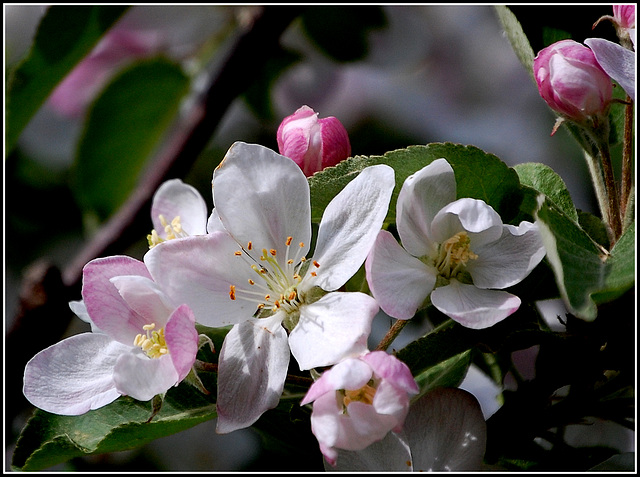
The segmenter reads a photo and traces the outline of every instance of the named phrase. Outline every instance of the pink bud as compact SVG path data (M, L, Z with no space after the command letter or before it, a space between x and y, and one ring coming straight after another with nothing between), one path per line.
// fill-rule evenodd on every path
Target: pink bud
M351 148L347 132L339 120L334 117L329 117L322 119L318 119L318 114L311 108L305 105L300 108L293 114L284 119L277 130L277 141L280 154L293 160L298 164L306 176L310 176L326 167L333 166L351 155Z
M612 99L612 82L610 78L598 63L591 49L572 40L561 40L540 51L534 60L533 68L540 95L552 109L567 118L583 124L589 117L605 115Z

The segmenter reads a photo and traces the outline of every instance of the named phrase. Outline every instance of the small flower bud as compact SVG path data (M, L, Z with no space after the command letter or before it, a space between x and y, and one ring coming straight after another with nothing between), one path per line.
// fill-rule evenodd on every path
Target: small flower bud
M580 124L585 125L592 120L606 115L612 99L612 83L611 79L598 63L591 49L572 40L563 40L553 44L539 52L533 63L534 74L538 87L541 96L553 110L559 113L566 119L570 119Z
M290 158L298 164L306 176L310 176L326 167L333 166L350 156L351 148L347 132L339 120L334 117L318 119L318 114L311 108L305 105L300 108L293 114L285 118L280 125L277 132L277 141L280 154Z

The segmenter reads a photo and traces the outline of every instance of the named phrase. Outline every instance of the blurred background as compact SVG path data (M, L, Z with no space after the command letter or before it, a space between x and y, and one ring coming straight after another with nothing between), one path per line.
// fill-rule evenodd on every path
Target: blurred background
M256 142L277 150L276 130L281 120L306 103L323 117L336 116L349 132L353 155L376 155L415 144L451 142L475 146L499 157L509 165L530 162L546 163L563 178L578 209L598 213L585 162L578 147L563 128L550 136L555 118L539 95L530 75L516 57L492 6L430 5L424 6L314 7L304 21L297 17L280 37L279 68L266 84L259 85L232 101L206 147L183 179L200 191L210 207L212 171L233 141ZM233 40L236 30L248 24L261 7L243 6L141 6L130 7L115 27L126 36L102 47L90 73L78 74L67 86L48 99L20 136L17 146L5 159L4 209L5 243L5 338L12 339L10 331L20 310L20 293L36 264L43 262L62 269L92 237L87 220L70 187L77 147L90 103L115 73L135 60L160 53L179 63L192 78L192 95L181 106L180 114L186 114L211 75L202 67L203 58L216 58ZM214 420L131 451L74 460L53 470L165 470L170 471L287 470L287 463L273 461L262 446L259 435L250 428L227 435L216 435ZM5 77L26 56L46 6L5 4ZM323 16L368 22L363 49L354 53L347 50L351 38L342 39L339 30L332 42L345 48L332 54L312 40L314 24L322 24ZM33 409L23 400L18 384L5 374L5 470L9 468L15 440ZM544 14L566 19L568 7L572 25L579 25L585 38L590 35L591 25L602 15L610 14L611 6L529 7L523 18L534 20ZM138 241L120 252L141 259L146 249L146 235L141 234ZM85 330L85 324L74 318L57 339ZM6 354L5 369L14 368L18 379L25 364ZM381 317L371 337L375 345L389 324ZM593 36L607 37L613 34L613 28L603 24ZM256 75L256 82L267 81L247 64L245 75ZM422 333L427 325L417 323L413 332ZM48 316L67 324L69 317ZM29 336L36 337L39 330L31 328ZM150 216L145 228L152 229Z

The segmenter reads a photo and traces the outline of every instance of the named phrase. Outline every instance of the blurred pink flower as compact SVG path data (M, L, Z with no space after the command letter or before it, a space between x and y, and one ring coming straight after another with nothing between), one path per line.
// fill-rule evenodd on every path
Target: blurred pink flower
M121 66L134 59L147 57L159 52L162 46L160 33L152 31L135 31L116 27L107 32L91 53L72 70L55 89L49 99L53 108L63 115L70 117L80 117L98 92Z

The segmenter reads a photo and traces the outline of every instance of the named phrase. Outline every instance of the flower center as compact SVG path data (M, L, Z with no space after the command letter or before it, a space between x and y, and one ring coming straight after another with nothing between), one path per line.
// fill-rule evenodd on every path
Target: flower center
M376 390L375 384L373 379L372 379L361 388L354 390L338 390L338 397L342 402L342 412L347 415L348 405L353 402L361 402L368 405L372 405Z
M440 275L448 279L456 276L459 272L463 270L469 260L474 260L478 258L478 255L474 253L469 247L470 239L465 231L457 233L448 239L439 246L439 254L435 261L435 265Z
M281 310L292 316L297 315L298 308L304 300L304 294L298 287L304 276L310 268L310 273L315 276L317 268L321 265L314 261L309 263L305 256L299 257L305 243L299 243L299 247L293 247L295 251L291 252L293 239L290 235L286 241L285 257L280 257L275 249L263 249L258 263L247 252L253 249L252 241L242 250L235 251L235 256L243 258L245 262L256 274L255 279L248 279L248 286L230 285L229 296L231 300L241 299L255 302L259 317L264 311L272 314ZM294 320L287 323L287 328L291 330L298 320Z
M146 334L138 334L134 340L134 346L140 347L150 358L159 358L169 353L164 334L164 328L160 328L159 330L155 331L155 323L142 326Z
M158 217L164 229L166 235L166 239L160 237L154 228L147 236L149 247L150 249L162 242L173 239L187 237L188 233L182 228L180 216L176 216L169 224L165 218L161 213Z

